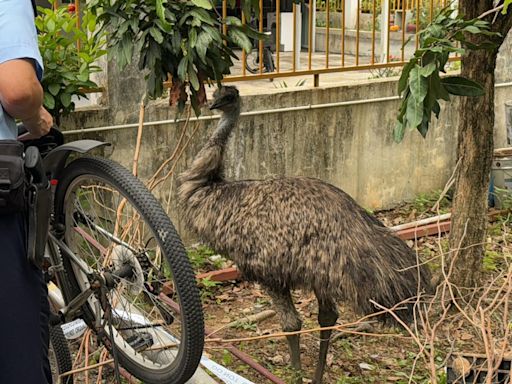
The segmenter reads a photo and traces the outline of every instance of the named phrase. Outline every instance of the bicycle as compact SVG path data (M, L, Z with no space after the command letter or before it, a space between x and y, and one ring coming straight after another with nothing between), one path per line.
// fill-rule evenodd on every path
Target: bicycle
M52 305L58 310L51 327L58 330L52 337L52 344L62 345L62 329L54 325L82 318L112 356L117 382L120 383L120 366L145 383L184 383L193 375L200 361L204 340L204 325L201 303L193 272L183 245L172 223L160 204L141 182L126 169L111 160L85 155L90 151L108 144L93 140L81 140L65 144L55 141L58 131L52 129L52 134L41 139L25 142L25 147L38 147L43 159L32 170L34 177L44 184L44 177L51 181L51 215L43 262L48 279L56 283L62 293L64 303L53 300ZM70 368L69 351L56 349L58 369L60 373ZM78 158L69 161L70 154L81 154Z
M246 54L245 59L245 67L250 73L255 74L260 72L260 55L259 48L253 48L250 53ZM271 50L270 45L265 45L262 52L263 60L262 67L263 73L270 73L275 71L275 64L273 58L273 53Z
M260 59L259 40L255 39L253 42L253 48L250 52L245 55L245 67L249 72L253 74L260 73ZM263 73L269 73L274 72L276 68L274 62L272 48L272 44L267 40L264 41L262 49L262 68ZM249 24L253 30L258 30L257 19L252 15ZM267 31L263 33L268 37L272 35L272 31Z

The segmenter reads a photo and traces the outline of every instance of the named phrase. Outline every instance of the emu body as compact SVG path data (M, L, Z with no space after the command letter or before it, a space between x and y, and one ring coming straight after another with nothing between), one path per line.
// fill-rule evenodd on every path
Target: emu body
M193 162L190 168L180 176L180 200L188 227L217 251L227 255L234 261L246 279L260 283L270 295L279 312L284 332L300 330L301 321L291 299L290 290L298 288L315 292L319 305L319 322L321 326L333 326L338 318L337 301L343 301L360 314L376 312L370 299L389 307L416 295L419 286L428 287L429 274L425 267L416 268L416 256L403 241L396 237L375 218L369 214L342 190L317 179L300 177L259 180L227 181L223 174L223 155L230 133L237 122L240 110L238 91L233 87L224 87L216 92L213 107L224 111L218 127ZM331 331L321 331L319 363L315 375L315 383L321 383ZM299 336L288 336L292 366L300 370ZM410 306L400 315L407 319L412 310Z

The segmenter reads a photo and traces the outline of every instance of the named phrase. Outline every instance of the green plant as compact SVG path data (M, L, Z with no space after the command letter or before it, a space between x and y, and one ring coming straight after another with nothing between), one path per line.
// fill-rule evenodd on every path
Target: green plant
M243 330L256 331L257 327L257 324L246 319L244 319L237 321L233 326L234 328Z
M121 1L101 0L91 0L88 4L97 15L102 28L110 30L109 43L118 64L122 69L133 60L134 53L138 58L138 68L145 73L148 96L155 98L163 94L165 81L171 80L170 99L171 106L177 104L181 112L190 95L190 101L196 115L200 115L200 108L206 101L204 82L220 82L233 65L232 58L237 58L230 46L236 45L248 52L252 51L252 43L249 37L258 38L264 37L237 18L230 16L223 19L210 0L173 1L169 0L150 0L146 1L130 0ZM259 0L242 0L242 6L246 15L250 15L253 9L258 9ZM223 34L223 26L227 26L227 33ZM234 6L236 1L230 0L229 5Z
M436 203L439 199L442 191L439 190L426 193L421 193L416 197L412 203L412 208L416 210L417 212L422 213L427 211L431 209ZM440 213L446 213L449 209L451 204L446 195L441 200L439 205L439 209Z
M439 100L450 101L450 95L465 96L480 96L484 94L483 86L473 81L459 76L440 77L440 72L445 73L450 54L464 55L467 49L473 50L484 49L493 49L497 46L493 39L499 35L490 31L489 23L478 18L466 21L459 15L454 14L455 10L447 6L438 14L430 25L420 32L420 47L415 53L413 58L404 66L398 87L398 93L403 96L394 132L394 138L396 142L400 142L404 136L406 128L417 129L424 138L429 128L432 112L438 118L441 110ZM470 42L467 38L468 34L478 35L480 38L478 43Z
M487 250L484 255L483 260L483 268L485 271L492 272L497 270L498 268L498 264L502 257L499 253L495 251Z
M198 245L187 249L187 253L190 260L194 269L197 270L202 268L209 264L209 258L216 253L210 248L206 246L202 245Z
M230 366L233 362L233 357L231 353L228 350L224 349L222 353L222 361L224 366Z
M72 96L87 97L84 88L97 88L97 84L90 79L92 73L101 71L95 62L106 53L104 49L105 43L104 34L96 32L96 17L85 8L82 14L80 26L76 26L78 15L68 11L65 5L54 10L38 7L39 13L35 23L39 32L38 37L39 47L42 55L45 68L42 84L44 91L44 106L52 115L58 124L61 116L65 116L74 110L76 104L72 101Z
M375 4L375 13L380 15L381 11L381 1L379 0L362 0L360 4L360 9L362 13L373 13L374 7Z
M210 277L205 277L207 278L200 279L199 284L201 288L201 297L203 300L209 298L209 299L213 298L216 289L221 283L217 281L213 281Z
M273 83L273 84L275 88L288 88L288 84L284 81L279 81L281 82ZM305 79L301 79L297 81L294 86L296 87L300 87L305 85L307 80Z

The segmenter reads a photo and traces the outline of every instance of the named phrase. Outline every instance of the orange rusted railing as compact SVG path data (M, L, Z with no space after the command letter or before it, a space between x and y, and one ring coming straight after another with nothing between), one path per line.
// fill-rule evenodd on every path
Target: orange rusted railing
M419 43L418 32L428 24L439 10L446 6L454 6L447 0L306 0L300 4L289 0L259 0L259 15L244 16L241 9L229 10L242 18L243 23L251 21L252 26L260 31L272 35L267 41L261 41L255 45L251 56L256 58L257 68L250 73L246 69L247 54L239 52L240 60L226 79L226 82L313 75L314 85L318 85L320 75L331 73L353 71L368 71L403 66L413 54ZM222 14L226 14L228 0L222 0ZM273 61L273 68L268 66L266 62L270 57Z

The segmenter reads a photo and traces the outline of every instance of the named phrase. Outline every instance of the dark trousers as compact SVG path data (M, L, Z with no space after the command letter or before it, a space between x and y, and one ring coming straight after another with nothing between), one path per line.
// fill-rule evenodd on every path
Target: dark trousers
M25 225L23 216L19 214L0 215L0 346L0 384L42 384L51 383L51 374L48 361L48 325L49 309L46 286L41 271L30 264L27 259L26 252Z

